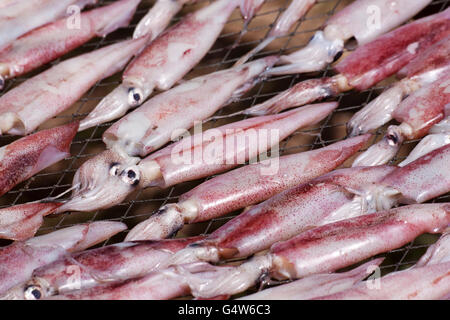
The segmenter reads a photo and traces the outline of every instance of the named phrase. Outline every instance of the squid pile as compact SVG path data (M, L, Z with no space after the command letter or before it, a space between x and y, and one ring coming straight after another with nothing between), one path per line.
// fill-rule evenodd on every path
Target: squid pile
M430 0L424 0L411 2L407 0L394 1L388 0L356 0L332 16L326 23L323 30L316 32L310 42L303 48L289 55L281 56L280 63L287 65L271 69L269 72L272 75L312 72L321 70L340 56L344 48L345 42L351 38L355 38L358 44L363 45L374 40L379 36L398 26L415 15L430 3Z
M185 138L153 153L143 159L136 157L131 157L119 150L108 150L87 161L79 168L74 177L73 184L74 189L71 199L58 208L57 212L72 211L88 211L110 207L121 202L131 193L137 189L156 186L166 188L187 181L191 181L229 170L257 156L270 150L282 140L299 128L311 126L321 121L337 107L337 103L324 103L304 107L276 115L272 115L247 119L204 131Z
M448 202L439 204L429 204L411 205L344 220L308 230L289 240L274 244L268 253L254 257L238 266L215 266L202 262L178 265L118 284L108 284L55 296L54 299L168 299L191 293L194 297L207 298L232 295L246 290L264 275L278 279L296 279L318 273L331 272L353 264L370 257L402 246L423 233L440 233L450 224L450 208Z
M277 8L283 1L247 0L154 0L144 8L141 0L0 0L0 140L0 229L0 300L68 300L167 299L182 298L226 300L450 299L450 67L450 7L433 0L365 0L341 1L289 0L284 9ZM397 251L423 249L415 260L398 262ZM275 46L286 36L287 45L270 51L265 48ZM313 35L308 42L298 45L308 31ZM380 272L395 262L395 272ZM262 29L266 19L267 35L252 30ZM91 111L79 114L86 102ZM256 44L249 52L244 48Z
M117 43L64 61L26 81L6 93L0 97L0 134L25 135L31 133L42 123L67 109L86 93L95 83L121 70L126 64L145 44L146 37Z
M220 34L230 15L239 4L239 0L217 0L211 4L189 15L175 25L170 28L146 47L137 58L128 65L122 76L122 83L100 102L97 107L93 110L94 118L103 114L103 118L111 115L108 120L116 119L117 115L121 116L129 109L142 104L151 94L155 89L162 90L168 90L179 81L205 56ZM86 120L81 122L81 129L86 129L97 123L92 121L89 116Z
M337 64L335 68L339 73L332 77L306 80L298 83L291 88L258 105L243 111L244 114L259 115L279 112L292 107L310 103L316 100L334 96L339 93L355 89L362 91L369 88L397 72L435 43L448 37L450 33L450 8L440 13L417 20L396 29L366 44L359 47Z
M328 299L339 300L348 299L352 300L375 299L382 299L409 300L413 299L424 300L437 300L449 298L450 286L450 231L446 231L441 237L436 244L432 245L422 257L415 266L409 269L388 274L380 279L380 284L379 288L374 289L361 283L340 292L331 293L318 298L324 300Z
M128 25L136 10L139 0L121 0L110 5L81 13L76 26L72 21L74 18L70 16L45 25L29 32L0 49L0 90L6 79L20 76L62 56L80 46L96 36L103 37L117 29Z

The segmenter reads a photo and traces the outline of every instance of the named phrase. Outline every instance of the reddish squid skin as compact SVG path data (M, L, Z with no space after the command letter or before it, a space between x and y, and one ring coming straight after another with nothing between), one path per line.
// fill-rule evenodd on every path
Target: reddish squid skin
M178 201L194 200L198 210L198 216L191 223L204 221L216 218L222 215L267 199L284 190L288 189L322 175L334 169L355 153L367 142L371 135L364 135L355 140L351 139L345 140L317 150L285 156L275 160L278 164L276 172L264 174L264 168L269 169L271 160L267 160L260 163L246 166L234 170L209 180L181 196Z
M76 289L85 289L102 284L115 282L140 277L151 272L155 268L162 262L178 251L184 248L191 243L202 240L205 236L198 236L194 237L177 239L169 239L161 241L147 241L125 242L82 252L73 254L37 269L33 272L32 279L23 286L28 289L31 285L35 289L41 291L41 298L70 291ZM77 274L79 281L74 289L72 281L74 274L73 267L77 267Z
M186 181L194 180L233 168L269 149L301 127L312 125L322 120L333 110L337 107L337 103L325 103L304 107L280 114L253 118L233 123L217 128L208 130L202 133L180 141L154 153L140 162L139 166L145 165L149 161L155 161L159 166L163 178L158 181L153 181L152 185L167 187ZM249 148L247 144L238 145L237 140L246 136L251 137L252 133L256 135L256 144L260 148ZM182 154L189 151L191 156L188 163L177 163L172 156ZM266 136L258 137L262 132L268 132ZM208 152L212 150L218 151L211 156ZM232 150L227 150L226 146L232 145ZM272 136L275 130L278 135L276 138ZM215 137L212 142L208 140L211 136Z
M433 125L441 121L445 116L445 108L450 102L450 74L444 75L434 82L412 94L400 104L398 108L396 108L392 117L401 123L405 123L411 128L411 132L403 132L409 140L424 137Z
M240 8L241 10L242 15L246 21L250 21L259 10L263 4L264 4L265 0L241 0Z
M34 69L56 59L80 46L96 36L105 36L109 33L121 27L128 25L140 1L138 0L121 0L107 6L81 13L80 18L80 27L68 28L74 18L70 17L62 19L33 30L24 35L0 50L0 76L7 78L16 77L29 72Z
M450 170L449 166L450 152L450 145L446 145L427 154L403 167L400 167L381 181L380 182L381 185L392 188L400 192L404 202L409 203L414 202L419 203L427 201L444 193L449 192L450 188Z
M378 181L393 170L393 167L382 166L370 168L356 168L342 169L340 172L347 177L340 180L332 173L285 191L239 215L215 231L205 240L206 244L216 246L224 258L243 257L268 248L275 243L289 239L308 229L331 222L335 219L346 219L341 216L333 217L332 213L342 206L351 202L353 198L353 194L346 190L345 186L351 186L355 182L363 180L365 185Z
M438 204L429 204L411 205L333 223L307 231L287 241L278 243L272 246L271 253L273 264L272 272L275 277L299 278L310 274L328 272L340 269L380 253L389 251L402 246L424 233L438 233L450 223L450 203L440 203Z
M180 22L166 31L146 48L142 52L126 69L123 76L123 83L130 87L155 87L161 90L167 90L183 77L189 70L199 62L212 46L222 30L229 16L238 4L237 0L220 0L186 17Z
M437 43L430 47L410 62L397 73L397 78L412 78L433 70L444 67L448 65L448 58L450 50L450 35L449 37L444 38Z
M359 90L364 90L369 88L380 81L394 74L400 69L434 43L450 35L450 8L443 12L415 21L378 38L371 42L358 48L350 55L337 65L336 69L347 78L349 84L353 87Z
M6 291L29 280L33 271L37 268L52 262L62 257L70 252L80 251L85 249L107 239L113 235L126 229L126 224L115 222L99 221L86 224L80 224L70 227L62 229L40 236L31 238L26 241L15 242L8 246L0 248L0 296L6 293ZM23 289L20 294L23 295Z
M18 241L25 240L34 236L36 232L42 224L44 216L48 215L54 212L63 203L28 203L2 209L0 209L0 238Z
M0 148L0 196L4 194L16 185L32 176L47 167L69 156L71 141L77 133L79 122L72 122L72 123L58 127L41 131L29 136L24 137L4 147Z
M443 299L447 297L450 291L450 262L416 268L413 268L389 274L380 279L380 287L376 288L370 287L364 282L344 291L337 293L320 297L319 300L364 300L368 299L372 300L376 299L389 300L432 300Z

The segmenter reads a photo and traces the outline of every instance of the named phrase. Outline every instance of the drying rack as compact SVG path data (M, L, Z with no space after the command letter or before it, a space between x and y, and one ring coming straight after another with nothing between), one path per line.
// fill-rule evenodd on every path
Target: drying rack
M72 143L70 157L46 169L24 182L0 198L0 208L56 196L70 188L74 174L84 161L103 151L105 147L101 139L103 133L112 123L106 123L77 134ZM213 47L204 58L184 79L190 79L194 77L230 67L243 55L260 43L268 33L272 24L287 7L291 0L266 0L265 4L248 25L245 24L238 10L233 13L220 36ZM178 196L191 189L209 178L183 183L166 189L150 188L133 193L122 203L110 209L86 213L77 212L46 217L43 225L37 234L43 234L80 223L104 220L125 222L130 229L156 212L162 205L177 201ZM296 132L280 143L280 155L283 155L316 149L346 138L345 125L354 113L376 97L385 88L392 82L392 77L370 89L361 92L353 91L326 100L339 102L339 107L320 124ZM216 115L221 118L204 122L204 128L209 128L244 119L244 116L226 116L264 101L306 79L330 76L334 74L331 66L322 71L299 75L277 76L265 79L256 85L251 91L219 111ZM254 58L275 54L286 54L302 48L331 15L351 2L350 0L319 0L315 6L294 26L289 34L274 41ZM97 49L131 37L135 26L153 4L153 0L143 0L139 6L131 24L127 27L118 30L104 38L97 38L59 59L31 73L8 82L0 96L6 91L64 59ZM113 90L120 83L121 73L99 82L92 88L70 109L45 123L39 129L44 129L85 117L103 97ZM428 246L436 241L439 236L424 234L403 247L381 255L386 258L381 267L382 274L405 269L414 264L426 250ZM182 237L210 233L239 213L233 212L224 217L205 222L188 225L178 232L177 237ZM417 18L439 12L448 7L450 0L434 0L430 5L417 15ZM418 141L406 142L391 163L395 164L403 160ZM212 0L200 0L194 5L187 5L173 22L177 21L184 15L208 4ZM102 246L123 241L127 230L98 245ZM386 131L387 125L377 131L367 147L381 139ZM0 147L14 141L18 137L0 136ZM450 193L433 200L432 202L450 201ZM354 49L354 45L351 41L346 46L347 53ZM345 162L343 167L349 167L356 156ZM98 7L113 2L99 0ZM0 246L7 245L9 241L0 241ZM248 293L262 288L252 288Z

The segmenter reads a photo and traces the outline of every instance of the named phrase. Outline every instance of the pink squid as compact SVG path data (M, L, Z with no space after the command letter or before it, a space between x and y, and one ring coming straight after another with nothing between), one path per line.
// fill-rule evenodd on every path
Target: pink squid
M261 7L264 4L265 0L241 0L240 9L245 21L247 22L251 20Z
M405 139L409 140L421 138L427 134L431 127L444 119L446 106L450 104L450 73L448 72L430 84L425 86L407 97L392 113L392 117L402 124L390 126L382 140L372 146L358 157L354 162L353 166L362 166L382 164L386 163L396 155L401 145Z
M29 32L4 47L0 51L0 90L5 80L25 74L45 64L58 58L80 46L96 36L103 37L119 28L128 25L140 1L138 0L121 0L110 5L84 12L79 15L79 25L75 25L74 17L67 17L45 25Z
M292 0L288 7L275 22L266 38L256 47L248 53L239 59L236 65L242 64L249 60L251 57L263 49L278 37L287 35L292 26L308 12L317 1L318 0ZM251 7L248 10L244 0L244 6L241 5L241 10L243 11L244 17L250 14L254 14L254 8L258 8L260 4L257 2L264 2L262 1L246 1L251 3Z
M194 180L231 169L276 146L282 140L298 129L318 123L337 107L337 103L325 103L305 107L277 115L273 115L244 120L201 132L185 138L162 149L143 159L129 156L119 150L108 150L89 160L82 165L74 176L73 185L74 191L71 199L57 210L61 212L67 210L86 211L103 208L110 207L121 202L132 192L138 188L156 186L165 188L182 182Z
M54 21L73 12L78 12L87 5L95 4L98 0L28 0L26 1L11 1L2 6L0 12L0 48L15 40L15 39L32 30L43 25Z
M26 241L20 242L15 242L8 246L0 248L0 295L4 298L8 297L8 290L13 289L15 286L20 285L29 279L35 269L52 262L64 256L70 252L82 251L89 247L101 242L126 229L126 225L119 222L107 222L101 221L85 224L81 224L55 231L51 233L32 238ZM33 291L25 294L29 294L33 295Z
M54 212L63 203L50 202L52 203L43 203L38 202L34 203L30 203L18 205L2 209L0 209L0 238L18 241L22 241L33 237L43 222L43 217Z
M317 79L312 79L301 82L289 89L262 103L244 111L243 114L259 115L279 112L288 108L305 104L343 92L353 89L362 90L368 89L380 81L394 74L435 43L450 36L450 8L443 12L420 19L398 28L358 48L334 67L340 73L332 77Z
M240 214L213 232L205 239L178 252L164 265L179 264L198 261L216 262L227 259L246 257L268 248L275 243L289 239L311 228L337 221L388 209L400 204L422 203L450 191L449 169L447 165L450 158L450 146L446 146L432 152L401 168L393 166L359 167L339 169L284 191Z
M450 234L448 231L441 236L438 242L428 248L426 253L422 257L413 267L408 269L391 273L379 279L379 287L369 286L363 282L340 292L330 293L319 298L323 300L331 299L336 300L348 299L355 300L375 299L392 300L408 300L417 299L421 300L442 299L448 299L450 292Z
M80 289L85 289L99 285L116 282L145 275L153 270L163 261L189 244L201 240L203 236L198 236L189 238L171 239L163 241L150 241L124 242L90 250L70 254L42 267L35 269L30 280L22 286L22 292L17 288L10 294L10 298L23 299L43 299L50 296ZM79 268L77 287L73 282L73 274L66 272L75 266ZM23 296L25 292L39 292L39 294Z
M110 127L103 135L103 140L109 149L119 148L131 156L138 155L143 157L178 137L174 134L178 131L180 136L196 124L212 116L215 112L243 94L257 83L262 78L261 74L269 68L279 58L271 56L247 64L194 78L157 95ZM124 115L124 110L114 110L121 113L111 113L99 106L79 123L82 130Z
M349 121L347 125L348 131L351 136L372 131L382 126L391 120L396 109L407 96L416 92L420 89L438 80L450 72L450 36L438 42L423 52L397 73L397 77L403 78L394 84L366 106L356 113Z
M450 222L450 205L446 203L430 204L411 205L348 219L308 230L291 239L274 244L268 253L256 256L238 266L215 266L202 262L197 262L171 266L163 270L153 272L143 277L128 280L118 284L101 286L56 296L57 299L168 299L191 293L194 297L207 298L225 295L232 295L245 291L256 283L263 275L277 279L298 279L315 274L330 272L349 266L376 255L402 246L424 233L440 233Z
M240 0L218 0L186 17L170 28L146 47L137 58L130 63L124 72L122 78L122 84L114 90L99 103L93 112L99 114L112 114L114 119L119 115L123 115L129 109L143 103L155 89L168 90L186 75L205 56L216 40L228 19ZM83 124L81 128L85 129L88 125Z
M19 85L0 97L0 132L18 135L27 135L47 120L67 109L80 98L97 82L119 71L125 66L129 59L139 51L145 43L145 37L140 39L124 41L64 61Z
M78 127L78 122L74 122L58 127L41 131L29 136L24 137L0 148L0 196L6 193L16 185L32 176L38 172L63 159L70 155L70 148L71 142L76 134Z
M351 38L354 37L359 45L363 45L372 41L381 35L396 27L411 18L421 10L431 3L431 0L422 0L412 2L408 0L356 0L332 16L326 23L323 31L317 31L307 46L289 55L281 56L280 63L287 65L271 69L268 74L275 75L310 72L322 70L328 64L334 61L344 49L345 42Z
M267 160L239 168L213 178L207 181L181 196L177 204L169 204L163 207L153 216L134 227L127 235L127 240L159 239L167 237L174 233L186 223L194 223L208 220L222 216L227 213L261 202L284 190L288 189L322 175L334 169L359 150L368 140L371 136L367 135L356 139L345 140L320 149Z

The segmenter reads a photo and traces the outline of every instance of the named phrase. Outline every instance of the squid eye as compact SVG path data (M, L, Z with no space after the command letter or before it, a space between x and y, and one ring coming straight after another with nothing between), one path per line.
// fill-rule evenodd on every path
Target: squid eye
M140 181L140 177L138 171L132 168L127 168L129 169L124 170L122 174L122 180L128 184L133 185L131 186L136 186L138 185Z
M110 167L109 174L112 176L118 176L120 173L120 164L116 163L113 163Z
M130 88L128 92L129 94L129 103L132 105L137 105L141 103L143 98L143 94L142 94L141 90L140 90L136 88Z
M24 296L26 300L38 300L42 298L43 294L40 287L38 286L33 285L26 287L24 292Z

